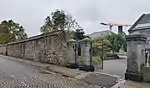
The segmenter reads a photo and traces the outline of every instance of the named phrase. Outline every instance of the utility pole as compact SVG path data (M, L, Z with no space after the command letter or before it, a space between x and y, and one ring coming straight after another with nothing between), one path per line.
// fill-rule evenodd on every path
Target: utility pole
M102 39L102 59L101 57L102 61L102 71L103 69L103 63L104 55L103 44L103 37Z
M99 52L99 57L101 61L100 62L102 71L104 66L102 65L104 65L103 60L104 62L104 39L102 38L100 43L99 41L96 45L98 46Z

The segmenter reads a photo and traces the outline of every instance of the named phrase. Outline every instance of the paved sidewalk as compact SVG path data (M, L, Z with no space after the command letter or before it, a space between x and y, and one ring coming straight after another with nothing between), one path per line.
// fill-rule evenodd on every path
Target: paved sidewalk
M11 57L2 55L0 55L0 57L2 57L17 61L30 65L32 65L38 67L42 69L48 70L53 72L61 74L68 77L76 78L80 78L81 77L77 77L79 76L77 75L88 74L91 72L87 73L89 72L80 71L77 69L68 69L70 68L60 66L49 64L37 62L32 61L18 58Z
M48 64L37 62L32 61L23 59L16 58L7 56L0 55L0 57L2 57L10 59L16 61L18 61L25 64L36 66L40 68L46 70L43 72L46 72L52 74L58 73L66 77L74 78L78 80L81 80L91 85L97 86L94 88L101 88L101 86L104 86L105 88L109 88L116 84L120 78L118 76L110 75L105 73L99 72L89 72L81 71L77 69L68 69L70 68L54 65Z
M73 79L74 78L63 77L62 75L58 74L50 74L42 72L40 68L35 66L29 65L28 64L13 60L5 58L5 57L0 56L0 88L93 88L92 85L90 85L87 83L81 80Z

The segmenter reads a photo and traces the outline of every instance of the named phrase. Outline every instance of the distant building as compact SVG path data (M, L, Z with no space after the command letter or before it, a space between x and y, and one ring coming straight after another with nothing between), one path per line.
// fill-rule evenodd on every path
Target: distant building
M129 34L133 33L137 33L146 35L147 37L147 43L150 48L150 14L144 14L139 17L139 18L128 31L129 31Z
M95 32L88 35L90 37L93 39L101 37L104 37L112 34L116 34L115 33L109 30L107 30L105 31Z

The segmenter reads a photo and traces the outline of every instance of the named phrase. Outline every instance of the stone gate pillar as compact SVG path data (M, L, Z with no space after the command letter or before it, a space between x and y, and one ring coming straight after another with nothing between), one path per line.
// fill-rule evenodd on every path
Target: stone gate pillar
M76 41L73 39L71 39L67 44L67 66L71 68L78 68L77 55L78 49L78 45L77 41Z
M92 40L88 38L86 38L84 39L79 42L81 49L81 58L78 59L80 59L80 63L79 70L90 71L94 71L94 66L92 64L92 51L93 53L92 48Z
M144 54L145 46L147 37L146 36L139 33L135 33L137 32L131 34L127 36L126 35L127 45L127 67L125 75L125 79L127 80L138 81L142 81L142 78L141 67L144 63L145 59Z

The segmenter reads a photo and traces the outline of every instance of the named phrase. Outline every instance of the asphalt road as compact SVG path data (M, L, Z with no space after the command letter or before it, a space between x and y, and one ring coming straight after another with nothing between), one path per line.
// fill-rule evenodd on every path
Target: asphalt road
M98 71L102 72L113 75L115 75L124 77L125 71L126 71L127 61L126 59L118 59L114 60L105 60L104 63L104 67L102 71L101 68L101 64L96 66L96 71L97 71L100 72Z
M40 72L42 71L38 68L33 66L26 65L28 64L18 62L13 60L7 59L3 57L0 57L0 88L88 88L88 85L82 81L78 81L76 80L63 77L61 75L57 74L46 74Z
M85 78L85 82L86 81L89 83L101 86L104 86L106 88L111 88L115 83L116 85L116 83L118 79L118 78L122 77L120 78L124 77L124 74L126 70L126 66L127 62L126 59L118 59L114 60L105 60L104 63L104 68L105 69L101 70L101 64L96 66L96 72L100 74L96 74L90 75L89 76ZM101 72L104 73L102 76Z
M91 74L83 79L85 82L95 85L101 86L103 88L103 87L106 88L110 88L116 84L118 80L118 77L114 77L102 74L98 73L93 73L95 74ZM99 87L98 86L98 88L99 88Z

